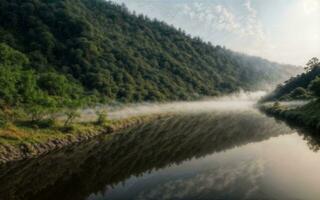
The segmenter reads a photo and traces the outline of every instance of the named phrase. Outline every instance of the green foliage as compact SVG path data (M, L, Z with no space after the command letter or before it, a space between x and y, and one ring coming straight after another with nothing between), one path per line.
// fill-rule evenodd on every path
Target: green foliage
M309 89L319 98L320 96L320 78L319 76L311 82Z
M278 99L281 100L307 100L312 98L313 97L311 92L307 89L300 87L298 87L296 88L288 94L283 96L280 98Z
M72 83L64 76L53 72L48 72L50 73L44 73L40 74L40 76L38 82L39 87L49 95L51 96L68 97L77 97L76 94L81 94L83 88L79 88L76 84Z
M74 83L69 81L66 77L55 72L49 72L37 73L28 67L28 60L26 56L20 52L12 48L5 44L0 44L0 100L1 124L3 125L7 123L16 121L22 118L20 113L24 113L25 117L29 119L33 124L53 122L55 119L54 115L58 110L65 106L65 101L73 102L74 99L81 99L81 95L83 92L82 88Z
M80 114L78 110L76 109L68 109L65 111L66 119L64 123L65 128L66 127L72 124L76 118L80 117Z
M115 100L126 102L141 101L160 101L198 98L202 96L213 96L232 92L241 89L255 89L264 84L277 81L283 77L286 72L292 73L289 67L269 62L260 58L246 56L205 42L198 38L192 38L183 32L156 20L151 20L145 16L132 14L125 7L102 0L58 0L54 1L34 0L0 0L0 41L1 45L0 62L5 61L2 65L6 65L9 69L2 69L1 76L7 77L8 86L0 91L0 95L9 102L15 101L22 90L17 91L17 83L23 79L30 89L26 94L20 95L19 101L31 102L40 93L60 99L78 99L84 96L90 96L90 101L99 101L103 102ZM22 69L11 69L11 65L18 65Z
M260 58L247 56L205 42L198 38L193 38L183 32L156 20L151 20L145 16L132 14L123 6L101 0L0 0L0 124L24 121L38 127L48 127L54 125L57 113L65 113L66 117L64 125L69 128L79 115L78 109L85 105L115 101L127 102L148 101L189 100L206 96L214 96L228 93L243 89L255 89L263 84L273 82L283 78L284 72L293 73L292 68L264 60ZM97 123L104 125L107 121L106 113L99 113Z
M97 118L97 122L95 122L99 125L107 125L109 121L108 118L107 112L103 110L104 111L98 111L96 112Z
M79 107L80 109L81 107L83 102L80 100L76 100L72 101L68 100L64 102L64 104L66 108L64 113L66 117L64 124L65 128L66 127L70 126L73 123L75 119L80 117Z
M22 71L22 67L28 63L28 60L25 55L15 50L4 44L0 43L0 96L2 101L1 103L5 105L12 105L17 103L21 99L21 95L28 94L33 88L32 84L33 74L29 71Z
M314 69L313 68L320 64L319 59L315 57L314 57L310 59L306 65L305 69L306 71L310 71Z
M19 108L12 109L7 107L2 107L0 110L0 127L8 127L6 126L10 125L19 120L22 120L26 118L26 115L23 109Z
M285 107L279 105L275 105L270 107L266 107L262 108L265 112L281 118L290 122L294 122L295 124L296 125L303 126L314 129L318 131L320 130L320 100L315 100L317 101L312 101L309 103L305 105L289 109Z
M280 104L277 100L273 105L273 108L276 109L280 108Z
M12 68L15 67L20 67L29 63L29 61L27 57L22 53L18 51L13 49L7 45L3 43L0 43L0 64L4 66L12 66Z
M27 105L25 109L27 112L32 122L37 122L43 120L45 117L50 118L49 114L54 114L57 110L57 105L54 99L51 98L46 96L41 97L38 97L36 101L32 102L32 103Z
M317 80L319 75L320 77L320 64L318 59L316 58L312 58L307 64L306 68L306 72L303 73L289 79L289 80L285 81L285 83L280 85L269 95L264 99L264 101L287 100L293 100L310 99L315 97L311 94L315 94L317 96Z

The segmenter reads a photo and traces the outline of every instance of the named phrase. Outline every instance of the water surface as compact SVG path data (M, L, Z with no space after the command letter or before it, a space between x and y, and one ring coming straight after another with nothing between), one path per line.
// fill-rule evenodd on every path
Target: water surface
M266 116L253 108L251 104L246 104L240 109L203 109L198 112L186 112L134 127L116 134L105 136L33 159L0 166L0 199L11 200L51 200L55 199L66 200L141 199L241 199L319 199L320 191L318 187L320 183L320 155L317 151L319 147L318 139L310 133L293 129L284 123Z

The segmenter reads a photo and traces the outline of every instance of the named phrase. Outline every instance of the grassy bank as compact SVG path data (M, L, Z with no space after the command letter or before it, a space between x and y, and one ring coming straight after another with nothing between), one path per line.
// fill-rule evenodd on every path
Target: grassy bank
M309 103L303 106L295 108L290 108L280 104L282 103L275 103L272 105L262 105L261 104L260 109L266 113L282 119L287 120L291 122L293 122L301 126L303 126L314 129L318 131L320 130L320 100L316 100Z
M65 127L61 124L56 124L55 126L48 128L39 128L15 125L10 125L5 128L0 129L0 164L5 162L24 159L38 156L63 147L81 142L102 134L109 134L121 129L126 128L141 123L153 120L162 116L160 115L151 115L147 116L139 116L116 120L110 120L103 124L99 124L95 122L87 123L75 123L71 126Z

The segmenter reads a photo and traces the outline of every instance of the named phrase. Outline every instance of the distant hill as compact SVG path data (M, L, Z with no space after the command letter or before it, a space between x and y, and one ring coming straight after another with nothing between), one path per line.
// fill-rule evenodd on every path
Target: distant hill
M260 89L267 85L278 83L297 73L298 69L292 66L274 63L260 58L236 53L219 46L214 46L197 38L193 38L182 31L157 20L152 20L144 16L131 14L125 7L102 0L0 0L0 65L2 69L0 76L2 83L0 90L0 99L8 104L15 105L33 102L38 96L48 96L54 99L77 99L84 96L89 97L94 101L110 101L114 100L127 102L144 101L184 100L197 98L203 96L212 96L234 92L240 89L251 90Z
M264 101L282 101L299 100L303 100L312 99L316 97L315 92L315 88L313 88L314 83L320 79L320 63L318 59L316 58L312 58L307 65L306 70L305 72L293 77L281 84L272 92L267 96L264 99Z

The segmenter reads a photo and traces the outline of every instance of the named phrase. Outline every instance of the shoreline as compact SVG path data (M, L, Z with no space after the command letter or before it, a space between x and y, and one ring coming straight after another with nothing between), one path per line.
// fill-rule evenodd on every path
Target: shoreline
M320 112L316 111L320 109L320 102L318 101L312 101L314 102L309 102L309 103L299 107L293 108L289 108L283 105L281 105L281 101L278 105L258 105L258 109L262 111L264 113L271 116L295 126L300 128L307 129L310 131L315 132L319 132L320 130L320 118L319 116Z
M148 115L138 116L114 120L108 125L104 127L95 126L96 129L90 130L89 129L83 132L70 133L60 134L53 134L49 136L43 141L28 141L28 138L18 141L17 144L4 143L0 141L0 166L6 163L13 162L28 159L35 158L40 156L63 148L72 145L87 141L101 135L107 135L115 133L120 130L135 126L140 124L145 123L162 118L169 115L161 114L154 114L152 115ZM4 139L3 141L11 139Z

